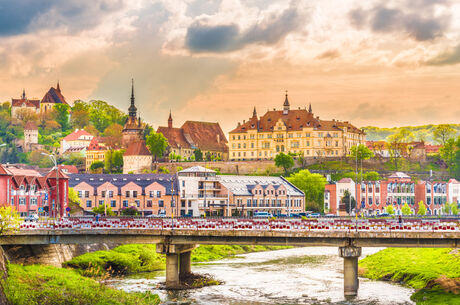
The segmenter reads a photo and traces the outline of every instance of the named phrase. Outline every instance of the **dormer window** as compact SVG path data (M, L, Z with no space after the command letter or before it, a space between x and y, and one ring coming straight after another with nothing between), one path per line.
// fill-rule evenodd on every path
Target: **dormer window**
M20 190L24 190L25 189L24 185L20 185Z

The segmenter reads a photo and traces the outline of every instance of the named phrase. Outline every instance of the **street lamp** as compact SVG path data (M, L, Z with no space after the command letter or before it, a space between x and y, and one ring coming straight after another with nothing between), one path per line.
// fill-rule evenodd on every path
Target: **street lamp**
M41 153L42 155L47 156L52 160L56 169L56 198L55 215L58 214L60 217L60 206L59 187L59 174L58 170L57 161L54 155L53 154L49 154L42 152ZM56 210L57 212L56 214Z

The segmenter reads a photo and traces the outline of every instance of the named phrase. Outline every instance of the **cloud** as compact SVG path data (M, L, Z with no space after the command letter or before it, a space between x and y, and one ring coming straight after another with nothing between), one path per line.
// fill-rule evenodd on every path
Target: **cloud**
M439 66L446 65L454 65L460 63L460 44L453 49L453 50L446 52L443 53L431 59L426 62L427 65Z
M271 45L278 42L291 32L299 28L305 21L304 16L294 7L286 8L280 15L271 15L260 22L254 24L244 31L241 31L240 27L236 24L216 25L209 25L201 21L197 21L188 27L185 42L186 47L193 52L227 52L240 49L252 44L262 44Z
M331 49L333 50L328 50L322 53L317 56L316 55L316 59L331 59L329 60L335 59L339 57L340 57L340 52L336 49Z
M448 26L449 20L449 16L445 15L435 15L434 2L426 0L419 0L413 7L389 8L383 5L378 5L368 10L364 10L360 8L353 9L349 13L349 19L354 27L360 29L367 26L374 32L387 33L392 33L402 31L412 38L418 41L425 41L432 40L443 35Z
M90 1L70 0L66 1L54 0L32 0L10 1L0 0L0 36L10 36L28 33L43 29L55 29L61 27L65 28L72 32L75 32L93 27L103 22L103 17L107 14L120 10L124 5L122 0L94 0Z

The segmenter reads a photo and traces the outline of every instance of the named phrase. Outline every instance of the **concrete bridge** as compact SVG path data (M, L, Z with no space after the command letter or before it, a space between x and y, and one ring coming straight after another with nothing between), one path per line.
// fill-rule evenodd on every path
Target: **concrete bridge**
M279 245L302 246L330 246L339 247L338 255L344 259L344 296L356 296L358 289L358 258L361 254L361 247L430 247L457 248L460 244L460 224L458 220L433 221L429 220L405 220L402 224L387 220L364 220L356 221L339 219L335 220L297 220L293 219L281 220L231 219L130 219L110 218L97 221L93 219L74 218L58 222L42 222L31 224L23 224L17 233L0 237L0 245L84 244L107 243L121 244L132 243L157 244L157 252L166 254L166 286L172 288L177 287L182 277L191 271L191 252L197 244L229 245Z

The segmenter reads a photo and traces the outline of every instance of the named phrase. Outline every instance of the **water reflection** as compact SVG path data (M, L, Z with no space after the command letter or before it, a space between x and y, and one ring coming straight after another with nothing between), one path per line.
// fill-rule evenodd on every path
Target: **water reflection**
M220 305L220 304L239 305L292 304L373 304L414 304L410 299L413 290L400 286L382 282L378 282L360 278L360 286L357 299L346 301L343 296L343 260L338 257L337 248L296 248L284 250L248 254L235 258L192 266L193 272L209 274L220 280L225 281L223 285L185 291L170 291L158 290L158 283L164 281L164 271L138 275L120 279L113 279L108 283L114 287L128 291L145 291L149 290L160 295L161 299L165 301L189 301L193 304ZM374 248L363 248L363 257L379 250Z

